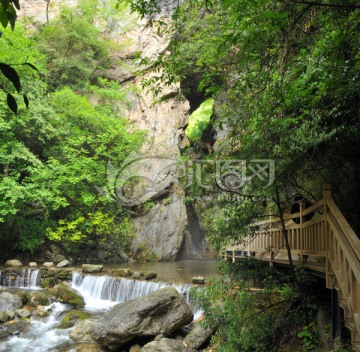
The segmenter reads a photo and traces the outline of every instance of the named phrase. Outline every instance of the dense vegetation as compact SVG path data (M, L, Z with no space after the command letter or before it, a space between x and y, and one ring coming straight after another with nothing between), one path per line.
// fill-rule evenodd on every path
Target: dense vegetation
M105 243L125 247L132 231L129 215L121 206L97 191L97 187L106 188L106 168L109 161L116 168L130 152L138 147L141 133L127 131L127 121L121 114L127 104L126 93L119 85L104 78L104 70L110 64L109 49L115 45L94 24L94 14L102 11L97 1L81 2L75 9L63 7L58 17L34 30L28 30L26 24L17 21L15 31L5 28L1 40L0 59L15 68L22 81L22 88L31 103L27 110L21 96L15 92L11 81L4 77L1 83L3 89L0 98L0 249L9 256L9 248L18 251L35 251L47 240L60 241L70 250L75 250L80 244L94 245ZM16 115L8 109L6 97L8 91L17 99L18 111ZM120 11L113 10L112 16L124 16ZM23 65L26 61L32 65Z
M360 195L359 173L360 169L359 116L359 25L360 10L355 1L333 1L328 5L321 3L286 1L203 1L187 1L174 12L174 36L169 48L171 55L166 52L154 64L163 70L158 77L148 82L156 91L161 84L178 80L182 83L184 95L188 97L194 110L207 97L216 99L212 122L215 145L208 158L240 160L269 159L275 162L275 182L268 187L256 177L242 187L209 182L215 199L211 204L199 201L197 205L205 217L213 243L219 248L228 237L239 238L239 229L245 229L251 220L270 211L278 215L289 209L294 195L300 193L312 202L320 198L323 183L332 184L336 200L354 227L360 228L356 215L359 211L357 199ZM156 11L156 1L150 2L135 1L132 8L149 16ZM201 141L192 143L191 156L205 149ZM198 197L204 189L196 188L192 191ZM241 197L223 197L224 193ZM222 132L227 138L216 139ZM212 173L208 179L216 179Z
M184 96L190 100L193 112L207 99L213 98L215 102L211 120L212 130L199 125L196 131L192 125L191 136L202 133L202 138L192 138L187 157L202 159L202 180L188 189L189 202L193 202L207 230L209 240L215 248L222 249L229 241L240 240L254 220L272 213L280 216L289 211L295 195L301 194L312 202L320 199L323 183L330 183L337 202L355 229L360 229L358 218L360 190L359 174L360 160L359 77L360 73L359 36L360 5L354 0L311 1L231 0L189 0L176 7L173 13L173 28L164 32L171 35L171 42L167 52L163 53L154 64L160 74L145 83L157 93L165 83L181 81ZM215 341L216 350L229 351L252 351L279 350L284 327L294 330L294 335L304 339L304 350L317 350L311 339L312 306L298 298L300 293L309 298L303 290L305 278L299 268L292 268L290 283L270 272L256 284L262 289L257 293L250 292L244 283L244 273L231 267L221 278L212 282L201 300L211 323L219 326ZM133 9L160 26L161 1L129 1ZM268 182L271 177L270 167L259 177L252 177L251 162L258 159L274 162L274 182ZM210 161L228 161L241 160L247 163L249 173L244 175L241 163L226 169L225 177L216 172ZM256 277L261 276L263 268L254 268L252 274ZM226 275L231 275L232 281L227 284ZM297 319L299 326L295 326L292 318ZM211 131L214 139L208 143ZM284 306L292 313L287 315Z

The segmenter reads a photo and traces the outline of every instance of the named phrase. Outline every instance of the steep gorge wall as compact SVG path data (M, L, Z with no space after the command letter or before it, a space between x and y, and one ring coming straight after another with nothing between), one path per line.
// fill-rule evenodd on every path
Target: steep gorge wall
M157 28L146 26L144 22L128 14L115 21L112 15L111 24L105 23L103 19L97 23L101 31L112 39L117 45L116 49L111 49L112 67L105 72L106 78L119 82L123 88L127 90L129 104L123 108L123 113L131 122L134 128L144 130L148 133L141 151L141 156L145 162L153 163L154 159L175 161L179 158L184 136L184 129L188 122L189 105L187 101L178 99L179 91L179 85L167 86L162 93L168 100L154 104L154 97L148 92L141 88L141 80L152 75L150 67L142 77L138 77L139 67L134 63L137 53L141 52L141 57L154 58L167 48L167 40L158 33ZM187 223L187 213L185 205L185 194L179 182L176 170L165 170L161 169L152 171L150 178L156 179L157 184L153 193L148 199L154 203L153 207L146 213L134 219L134 227L136 235L131 248L131 255L136 259L175 260L184 240L184 235ZM59 4L65 4L71 6L76 4L75 0L58 1L50 1L49 11L47 15L47 3L43 0L23 0L21 4L22 8L19 15L23 17L30 18L32 23L44 24L47 20L55 17L59 10ZM112 253L107 253L102 247L99 251L99 258L105 260L115 260Z

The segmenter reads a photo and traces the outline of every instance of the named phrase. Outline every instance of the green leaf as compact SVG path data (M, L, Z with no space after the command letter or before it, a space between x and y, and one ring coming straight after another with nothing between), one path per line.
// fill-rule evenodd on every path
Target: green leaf
M24 94L23 96L24 102L26 106L27 109L29 106L29 101L28 97Z
M17 17L15 9L12 6L8 8L7 13L8 20L10 23L11 29L14 30L15 26L16 19Z
M9 5L9 1L7 0L0 0L1 5L2 5L4 13L6 11Z
M39 71L36 66L35 66L32 64L27 62L24 64L30 67L34 70L38 72L39 72Z
M7 101L8 107L9 107L11 111L13 111L15 115L17 115L18 107L17 103L14 97L9 92L7 95Z
M0 22L4 28L6 28L8 24L9 20L8 22L8 17L6 13L7 12L1 11L0 12Z
M20 10L20 7L19 0L14 0L12 1L17 9Z
M6 77L12 82L18 93L21 89L21 85L19 76L16 70L9 65L8 64L0 63L0 70L3 74Z

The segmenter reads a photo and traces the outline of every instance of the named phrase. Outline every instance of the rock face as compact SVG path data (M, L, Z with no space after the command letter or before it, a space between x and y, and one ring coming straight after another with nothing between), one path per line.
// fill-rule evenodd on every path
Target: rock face
M180 249L184 238L184 232L187 221L187 214L184 202L184 193L179 187L178 192L174 193L164 200L159 202L145 215L134 220L135 230L137 234L132 245L132 250L133 256L137 259L147 259L168 261L169 260L175 260Z
M5 291L0 294L0 310L5 311L13 311L22 307L22 302L19 297L8 292L5 292Z
M154 169L150 178L148 169L145 176L150 183L151 192L145 198L156 205L144 215L140 215L134 219L134 227L136 236L131 247L131 253L137 259L168 260L175 260L183 242L187 221L184 192L178 180L179 176L176 168L169 169L163 166L163 160L169 160L174 167L180 156L180 150L185 144L186 137L184 131L187 125L190 107L187 101L179 99L180 85L163 86L160 96L155 97L141 87L143 78L151 78L154 74L149 66L147 73L142 77L137 77L140 70L144 72L145 67L138 67L134 61L140 51L142 58L154 59L166 51L170 38L159 33L157 25L152 26L146 25L146 21L138 19L130 13L111 24L112 30L105 30L103 20L95 21L102 32L106 33L115 43L118 48L110 50L111 62L111 68L101 73L101 76L118 82L127 94L127 104L122 104L122 115L127 117L132 127L146 131L146 135L141 151L141 156L149 162L145 166ZM46 2L38 0L33 1L23 0L19 16L33 17L35 22L46 23ZM103 248L98 248L90 254L104 262L113 262L122 260L123 256L114 248L107 248L105 244ZM76 4L77 0L52 0L49 15L50 20L58 13L60 4L71 6ZM170 17L169 13L174 9L164 5L163 15ZM140 254L144 248L149 249L142 259ZM53 251L49 251L48 259L54 260Z
M155 336L159 334L168 334L185 325L191 322L193 318L193 314L181 295L172 287L166 287L147 296L141 297L116 305L104 314L104 315L94 326L92 334L92 338L98 343L114 351L129 341L136 337L147 336Z

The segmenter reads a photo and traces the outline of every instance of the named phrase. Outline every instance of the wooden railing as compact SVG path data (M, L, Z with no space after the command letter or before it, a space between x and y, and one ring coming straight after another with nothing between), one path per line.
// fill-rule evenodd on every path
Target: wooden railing
M292 256L304 262L308 255L323 258L323 267L319 266L319 270L325 271L327 288L338 290L340 306L344 308L345 323L352 332L352 342L355 349L360 352L360 241L331 197L331 190L328 186L324 188L324 198L306 209L301 204L299 213L284 216L285 227L289 242ZM287 253L285 245L284 232L279 218L271 217L267 220L258 222L254 225L259 229L248 236L243 244L227 247L227 256L231 255L232 261L246 253L261 259L269 260L271 264L281 255ZM312 220L306 221L310 216Z

